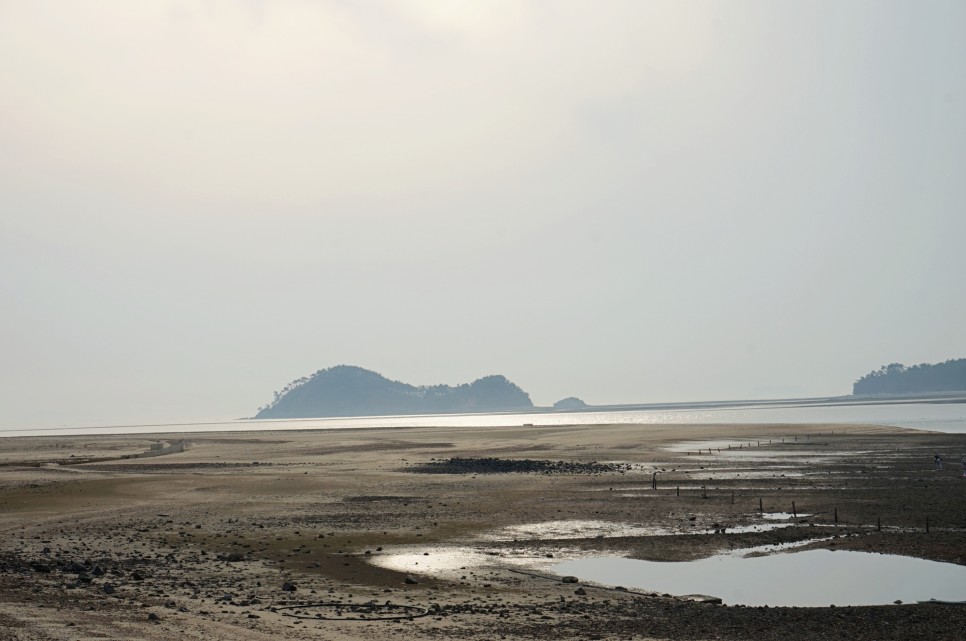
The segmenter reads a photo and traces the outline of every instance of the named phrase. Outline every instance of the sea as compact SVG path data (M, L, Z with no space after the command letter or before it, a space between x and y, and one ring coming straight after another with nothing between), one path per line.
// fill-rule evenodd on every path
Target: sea
M0 429L0 437L117 434L137 434L293 430L319 430L412 427L465 427L597 425L630 424L637 425L702 424L873 424L949 433L966 433L966 397L943 401L911 402L886 402L770 405L733 405L715 408L634 409L628 410L507 413L452 414L275 420L235 420L154 424L58 426L24 429Z

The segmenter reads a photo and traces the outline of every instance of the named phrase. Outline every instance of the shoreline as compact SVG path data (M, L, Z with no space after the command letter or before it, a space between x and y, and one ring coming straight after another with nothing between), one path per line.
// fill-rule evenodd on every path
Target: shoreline
M139 459L120 457L148 449L157 435L9 437L0 457L0 639L73 638L81 634L144 640L222 636L240 639L369 639L394 631L403 638L526 639L538 636L665 639L853 639L940 638L946 626L966 624L966 608L945 605L851 606L847 632L835 608L750 608L715 605L585 584L566 584L543 571L548 561L611 553L644 560L681 561L739 548L790 543L812 548L881 552L966 565L966 483L958 469L934 470L931 454L941 451L951 467L966 450L966 436L871 425L726 425L624 424L607 426L424 427L169 434L191 442L186 451ZM348 621L314 617L300 620L287 615L319 602L390 603L427 614L385 621ZM463 458L522 462L538 471L541 461L566 463L565 472L416 473L425 463ZM409 549L413 563L436 561L457 547L475 550L482 564L459 563L455 574L417 573L370 562ZM793 526L757 531L741 530L763 521L763 512L791 511L792 501L807 518ZM592 462L614 466L587 472L578 466ZM52 465L72 458L93 461ZM734 529L716 534L716 523Z
M966 403L966 392L950 392L920 395L901 395L866 397L847 396L788 399L743 400L601 405L576 409L560 410L549 407L535 407L531 409L443 414L372 415L258 419L244 418L225 420L107 424L103 425L51 426L0 429L0 439L49 435L56 437L78 435L140 435L177 433L179 428L211 427L219 429L206 430L219 433L260 431L257 426L283 424L333 423L333 425L306 429L328 430L337 429L369 429L398 426L334 425L339 422L382 422L395 420L411 422L423 418L432 423L449 418L457 420L475 417L523 417L539 415L564 416L629 412L674 412L728 410L782 409L912 405L941 405ZM414 423L404 427L431 427ZM160 428L151 432L140 431L149 428ZM730 424L726 421L713 423L717 425ZM578 422L573 425L590 425ZM683 426L690 423L675 423ZM263 431L275 431L270 428Z

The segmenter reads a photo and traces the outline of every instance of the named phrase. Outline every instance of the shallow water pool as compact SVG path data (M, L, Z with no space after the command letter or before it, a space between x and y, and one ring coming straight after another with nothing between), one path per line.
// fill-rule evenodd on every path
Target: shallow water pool
M553 566L557 574L577 576L582 580L677 595L702 594L719 597L728 605L814 607L876 605L932 599L966 601L966 567L908 557L848 551L811 550L765 556L747 557L728 554L690 562L649 562L617 557L603 557L576 559Z

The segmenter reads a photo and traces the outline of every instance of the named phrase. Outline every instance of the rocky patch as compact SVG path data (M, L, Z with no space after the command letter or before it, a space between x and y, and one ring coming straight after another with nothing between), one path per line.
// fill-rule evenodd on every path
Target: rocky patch
M624 473L632 469L632 465L621 463L609 463L520 459L484 458L464 458L456 457L447 459L433 459L429 462L408 467L405 471L429 474L497 474L520 473L555 474L573 475L578 474Z

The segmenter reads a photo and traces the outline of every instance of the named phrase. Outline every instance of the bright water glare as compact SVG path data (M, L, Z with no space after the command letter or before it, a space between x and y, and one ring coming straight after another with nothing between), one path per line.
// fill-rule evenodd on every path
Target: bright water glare
M536 425L673 424L877 424L953 433L966 433L966 402L949 402L945 403L879 403L850 405L739 407L708 409L663 409L623 411L552 412L360 417L345 418L208 422L153 425L94 426L13 429L0 430L0 436L226 431L383 428L390 427L483 427Z

